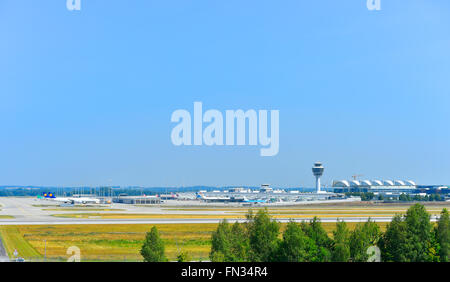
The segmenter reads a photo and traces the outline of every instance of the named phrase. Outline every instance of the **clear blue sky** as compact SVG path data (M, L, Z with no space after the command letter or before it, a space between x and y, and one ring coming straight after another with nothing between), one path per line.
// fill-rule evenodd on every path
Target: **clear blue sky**
M262 183L294 186L314 184L310 166L319 159L325 165L324 184L330 184L331 180L350 178L352 174L364 174L364 178L412 179L422 184L450 184L450 2L446 0L382 0L382 11L368 11L364 0L345 1L327 0L302 1L296 0L176 0L124 1L82 0L82 11L69 12L64 1L0 0L0 185L143 185L147 186L212 185L258 185ZM193 101L202 101L205 109L278 109L280 113L280 151L276 157L261 157L256 147L174 147L170 141L171 113L180 108L192 110Z

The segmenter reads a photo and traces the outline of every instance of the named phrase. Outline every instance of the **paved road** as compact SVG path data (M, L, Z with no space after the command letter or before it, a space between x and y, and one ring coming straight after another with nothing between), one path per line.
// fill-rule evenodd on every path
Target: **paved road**
M7 255L6 251L2 242L1 236L0 238L0 262L9 261L9 257Z

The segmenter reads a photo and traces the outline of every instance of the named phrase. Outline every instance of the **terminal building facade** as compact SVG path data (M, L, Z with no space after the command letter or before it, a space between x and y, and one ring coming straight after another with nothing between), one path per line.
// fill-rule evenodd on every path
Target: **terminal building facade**
M333 188L335 193L356 192L371 192L375 194L397 195L404 194L410 194L418 192L417 186L415 182L410 180L405 181L401 180L340 180L336 181L333 181Z

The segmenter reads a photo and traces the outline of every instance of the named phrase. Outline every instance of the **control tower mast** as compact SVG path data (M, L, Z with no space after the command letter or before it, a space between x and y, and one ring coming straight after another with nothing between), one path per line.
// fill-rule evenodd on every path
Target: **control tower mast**
M314 175L316 178L316 193L323 193L321 190L320 178L323 174L324 170L324 168L320 162L316 162L312 168L312 171Z

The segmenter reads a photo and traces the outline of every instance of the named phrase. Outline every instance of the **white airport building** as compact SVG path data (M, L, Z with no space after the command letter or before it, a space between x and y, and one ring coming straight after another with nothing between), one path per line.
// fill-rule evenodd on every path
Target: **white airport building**
M355 180L341 180L333 181L332 185L335 193L356 192L371 192L377 194L391 194L414 193L417 191L417 186L415 182L410 180Z

